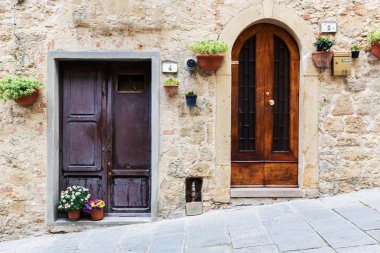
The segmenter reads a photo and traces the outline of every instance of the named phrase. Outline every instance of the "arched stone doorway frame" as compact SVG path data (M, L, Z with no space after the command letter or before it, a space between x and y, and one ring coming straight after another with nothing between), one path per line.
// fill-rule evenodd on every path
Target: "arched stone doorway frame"
M297 42L300 54L299 110L299 187L306 190L307 193L318 188L319 181L318 156L318 86L319 82L318 73L312 62L311 57L313 50L314 34L311 26L292 9L282 5L276 5L270 0L264 0L261 4L253 6L243 11L230 20L222 32L219 39L225 41L231 49L239 36L244 30L253 25L260 23L269 23L281 27L290 33ZM216 99L216 166L214 194L214 201L221 202L229 202L230 196L231 154L231 52L226 55L223 65L216 73L217 86Z

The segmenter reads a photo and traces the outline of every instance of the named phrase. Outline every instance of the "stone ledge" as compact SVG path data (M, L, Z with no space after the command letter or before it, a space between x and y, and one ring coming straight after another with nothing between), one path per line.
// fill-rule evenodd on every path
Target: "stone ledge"
M86 220L70 221L67 219L61 218L56 220L54 223L55 226L59 226L82 225L103 226L114 225L127 225L131 224L148 223L153 222L153 218L151 217L105 217L103 220L97 221Z
M298 188L231 188L231 198L301 198L305 197L305 190Z

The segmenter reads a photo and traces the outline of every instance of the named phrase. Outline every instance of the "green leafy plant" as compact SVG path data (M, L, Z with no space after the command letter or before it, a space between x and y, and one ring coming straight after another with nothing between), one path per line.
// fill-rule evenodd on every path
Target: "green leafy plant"
M351 50L354 51L359 51L360 49L360 47L358 43L354 43L353 45L352 43Z
M20 98L31 94L37 90L43 88L44 84L40 81L23 77L12 77L8 76L1 80L0 81L0 99L18 99Z
M62 211L70 211L82 209L88 202L88 199L92 196L88 193L88 189L81 186L69 186L66 190L61 192L59 205L58 209Z
M172 78L169 79L164 82L164 86L177 86L179 85L179 81Z
M329 51L332 46L335 45L335 41L329 39L329 38L322 36L321 36L313 44L317 51Z
M196 95L195 91L191 90L189 90L186 92L186 96L196 96Z
M214 40L204 40L206 41L201 41L197 43L193 44L190 45L190 48L193 53L206 54L220 54L224 53L228 51L228 47L226 43L222 41Z
M374 30L372 31L371 31L367 38L368 43L371 44L376 43L376 42L380 43L380 30Z

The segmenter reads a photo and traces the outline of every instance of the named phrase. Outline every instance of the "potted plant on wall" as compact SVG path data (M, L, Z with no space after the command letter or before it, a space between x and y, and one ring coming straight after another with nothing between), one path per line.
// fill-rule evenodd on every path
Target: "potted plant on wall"
M331 61L333 56L333 52L329 50L331 49L331 48L335 43L335 42L326 37L321 36L313 44L317 51L312 53L312 58L315 66L322 69L326 69L330 67Z
M373 55L380 59L380 30L372 30L368 36L368 41L371 46L371 51L372 55Z
M197 58L199 67L209 72L215 71L220 68L224 58L225 54L228 50L228 46L225 42L216 40L206 40L190 45L190 48Z
M355 44L352 44L351 49L351 57L354 58L358 58L360 53L360 48L358 44L357 43L353 43Z
M170 78L164 82L164 89L167 95L172 96L178 93L178 91L179 81L172 78Z
M83 211L90 214L91 220L98 221L98 220L102 220L104 217L104 209L105 205L104 201L99 199L94 199L96 200L91 200L83 207Z
M61 192L59 205L58 208L60 210L68 213L68 218L73 221L78 220L80 217L80 212L81 210L86 204L91 195L88 192L89 190L83 187L79 186L69 186L66 190Z
M44 84L40 81L23 77L6 77L0 81L0 99L6 99L4 100L10 99L14 100L16 103L24 107L30 106L34 104L38 98L40 89L44 87Z
M196 104L197 95L196 94L193 90L188 90L190 91L187 91L185 96L186 98L186 100L187 106L192 107L194 107Z

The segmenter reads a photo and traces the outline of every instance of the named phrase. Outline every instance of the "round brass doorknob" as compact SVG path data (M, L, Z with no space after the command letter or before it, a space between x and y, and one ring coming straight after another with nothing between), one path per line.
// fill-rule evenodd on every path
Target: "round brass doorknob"
M275 101L273 100L269 100L268 103L269 105L273 106L275 103Z

